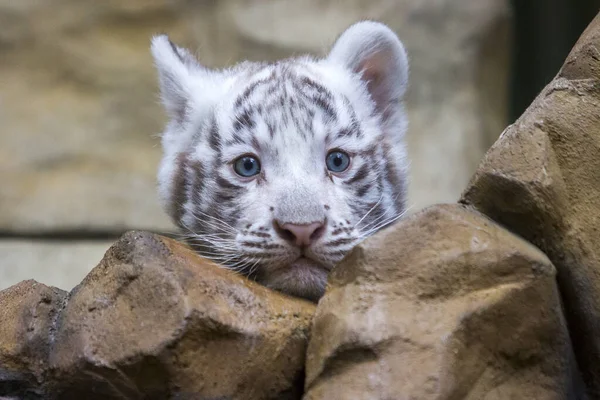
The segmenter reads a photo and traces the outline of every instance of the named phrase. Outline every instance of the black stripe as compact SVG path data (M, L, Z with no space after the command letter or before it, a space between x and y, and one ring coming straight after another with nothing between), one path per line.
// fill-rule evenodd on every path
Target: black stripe
M205 181L205 171L202 163L198 161L195 161L189 164L189 169L192 174L194 178L191 184L190 191L191 189L191 199L193 204L201 204L202 200L201 196Z
M229 181L224 177L220 175L217 175L216 182L217 185L221 188L229 190L240 190L244 188Z
M348 127L347 127L340 129L340 130L337 135L336 138L343 138L351 135L352 133L352 129Z
M331 232L331 236L336 236L342 233L347 232L348 228L339 228L335 229Z
M246 109L238 118L242 124L242 125L251 129L255 127L255 122L253 119L253 110Z
M254 128L256 124L253 118L254 111L250 109L245 109L241 114L237 115L234 123L233 128L235 133L239 132L243 127L250 129Z
M254 149L257 153L259 152L261 147L260 144L260 143L256 137L257 136L252 136L251 140L251 144Z
M209 144L212 149L219 153L220 153L220 149L221 139L219 135L219 131L217 126L216 121L213 120L211 128L209 132Z
M277 85L271 85L266 91L266 96L268 96L272 95L279 90L279 86Z
M237 190L225 189L219 188L222 190L218 190L215 194L214 202L218 205L221 205L232 202L233 200L237 198L238 191Z
M273 81L276 77L276 71L274 70L267 78L261 79L254 82L249 85L244 91L236 100L234 104L236 108L240 108L243 104L253 93L261 84L265 84Z
M358 152L358 154L366 158L373 158L378 148L377 144L376 143L367 148Z
M350 129L352 133L354 133L357 138L358 138L362 137L363 133L362 131L354 108L346 96L343 97L344 104L349 112L350 114L351 123L351 127Z
M325 243L324 246L333 247L339 246L345 244L351 243L356 239L352 238L342 238L329 242Z
M313 98L313 102L322 109L326 116L327 117L332 120L335 121L337 120L337 114L336 114L334 109L330 103L329 104L329 99L319 96L320 97Z
M236 100L234 104L235 107L238 108L242 106L242 105L250 96L255 90L263 81L262 80L258 80L249 85L244 91Z
M235 225L240 218L242 211L239 207L235 207L231 209L230 209L228 213L227 213L229 222L231 225Z
M355 193L358 197L362 197L372 188L372 184L370 183L368 183L358 188Z
M267 249L274 249L283 248L283 246L279 244L274 243L268 244L269 243L254 242L244 241L239 244L252 248Z
M386 181L394 188L399 188L401 187L401 183L399 179L397 171L395 165L389 158L387 155L389 151L386 151L385 175Z
M367 163L364 163L359 169L354 176L343 182L349 184L353 184L367 177L369 173L369 167Z
M274 138L275 130L275 129L272 123L271 122L267 122L267 126L269 133L270 138L272 139Z
M184 212L184 205L187 199L188 178L187 169L187 154L182 153L177 156L175 163L175 171L172 185L173 189L173 193L171 201L171 212L175 221L179 224Z
M269 234L264 232L254 231L249 231L248 234L260 237L266 238L270 238L273 237Z
M305 85L312 88L318 92L326 97L331 98L332 96L330 91L320 84L311 79L307 77L303 77L300 81L302 85Z
M374 225L370 226L369 229L371 229L385 221L385 217L384 219L383 216L385 211L382 205L380 203L372 212L369 216L372 221L376 221L378 222Z
M185 61L179 52L177 46L169 39L167 39L169 44L170 45L172 50L180 61L181 62L185 64Z
M231 146L237 144L247 144L247 143L243 137L239 135L239 133L238 132L234 132L232 135L232 139L230 140L225 141L225 145L227 146Z
M306 130L300 129L302 126L300 119L299 121L299 117L296 112L292 112L291 115L293 125L297 128L296 131L301 135L303 139L307 139L307 134Z

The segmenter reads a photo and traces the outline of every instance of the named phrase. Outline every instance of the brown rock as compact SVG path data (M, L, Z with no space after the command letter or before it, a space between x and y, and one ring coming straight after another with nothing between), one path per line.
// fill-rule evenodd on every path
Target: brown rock
M569 337L563 319L553 266L542 252L480 215L455 205L443 205L426 209L360 244L333 272L328 290L316 311L307 357L306 400L329 399L563 399L575 394Z
M41 362L40 376L44 378L35 389L49 399L163 399L168 398L213 399L297 399L301 397L306 346L310 323L315 305L274 292L198 257L194 252L172 240L145 232L129 232L111 247L100 264L70 293L68 302L57 320L50 350L47 345L48 329L40 334L39 353L32 355L33 362ZM10 321L3 329L12 332L0 348L0 360L11 358L15 371L30 370L29 366L15 363L27 361L17 341L24 328L22 324L24 311L3 316L2 321ZM23 290L18 285L2 292L3 308L32 309L35 299L21 295ZM7 380L0 375L0 396L6 394L1 391Z
M67 292L29 280L20 283L0 292L0 396L19 396L16 398L29 398L39 393L39 387L43 384L48 364L49 348L56 328L55 324L59 313L65 303Z
M576 44L558 75L544 90L515 124L507 128L498 141L489 151L462 197L462 202L472 206L536 245L546 253L558 270L557 277L577 361L582 371L589 395L596 399L600 394L600 286L600 56L600 17L597 16Z

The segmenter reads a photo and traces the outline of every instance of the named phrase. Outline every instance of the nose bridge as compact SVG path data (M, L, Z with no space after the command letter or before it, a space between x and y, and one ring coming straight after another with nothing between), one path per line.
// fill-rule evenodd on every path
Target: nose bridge
M322 222L325 218L325 212L321 197L318 191L318 185L315 181L313 184L309 181L302 183L296 182L284 185L277 197L277 201L274 212L274 218L281 223L302 224L310 224L316 222Z

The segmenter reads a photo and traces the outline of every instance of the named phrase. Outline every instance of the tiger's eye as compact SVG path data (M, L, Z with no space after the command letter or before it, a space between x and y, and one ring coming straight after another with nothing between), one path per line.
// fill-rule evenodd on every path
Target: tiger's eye
M339 150L336 150L329 152L326 158L326 165L328 169L333 172L337 172L337 173L345 171L348 167L350 163L350 156L346 153Z
M255 157L251 156L242 156L235 160L233 166L235 172L239 175L243 177L251 177L256 175L260 173L261 169L259 160Z

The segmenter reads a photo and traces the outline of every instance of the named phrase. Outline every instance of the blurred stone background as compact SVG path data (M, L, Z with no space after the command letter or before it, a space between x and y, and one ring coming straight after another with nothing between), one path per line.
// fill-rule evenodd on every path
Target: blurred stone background
M243 59L271 60L301 53L325 54L336 36L352 23L365 17L381 20L394 29L405 44L411 59L411 86L407 100L410 123L408 139L412 170L409 202L413 211L430 204L456 201L484 153L506 126L519 115L544 85L551 80L581 32L598 11L600 0L340 0L103 0L0 0L0 290L28 277L69 291L95 266L113 240L126 230L141 229L165 233L174 229L158 205L155 189L155 174L160 156L159 135L165 119L157 99L155 75L148 49L151 34L168 32L174 41L196 50L204 65L221 68Z

